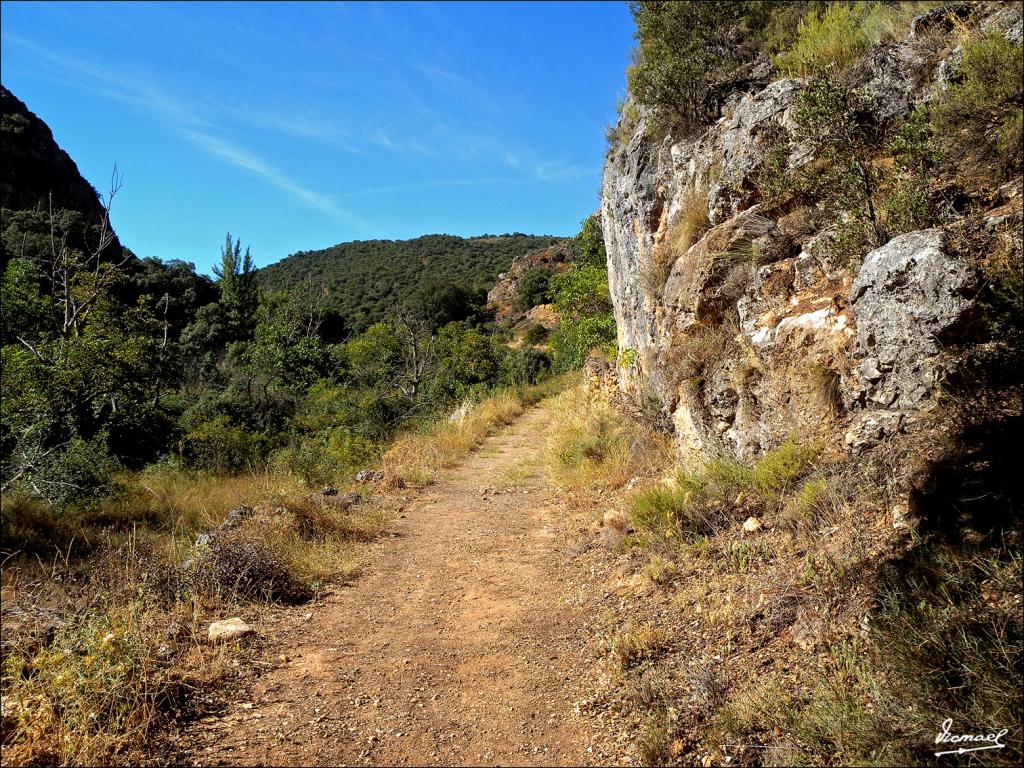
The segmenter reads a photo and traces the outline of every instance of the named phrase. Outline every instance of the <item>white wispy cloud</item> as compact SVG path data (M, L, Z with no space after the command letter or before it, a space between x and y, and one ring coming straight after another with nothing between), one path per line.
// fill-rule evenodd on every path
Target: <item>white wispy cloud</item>
M534 175L542 181L559 183L577 181L597 174L598 170L593 167L572 164L559 160L553 161L544 161L536 163L533 168Z
M329 197L313 190L274 166L263 157L211 134L217 127L213 118L203 114L202 108L177 99L154 81L141 76L130 76L81 60L51 51L29 40L13 35L3 34L4 43L13 43L71 75L74 84L91 92L154 114L166 120L184 137L200 149L234 166L252 173L307 206L362 229L368 229L367 222L337 204ZM277 122L290 131L316 135L324 129L310 121L287 121L283 119Z
M288 193L308 206L322 211L356 226L366 229L367 223L363 219L340 207L329 197L309 189L297 182L262 158L228 142L206 133L190 129L183 134L206 152L263 179L279 189Z
M446 179L379 186L347 191L341 197L357 197L434 189L500 185L507 186L528 183L530 179L523 177L483 177L479 178L468 178Z

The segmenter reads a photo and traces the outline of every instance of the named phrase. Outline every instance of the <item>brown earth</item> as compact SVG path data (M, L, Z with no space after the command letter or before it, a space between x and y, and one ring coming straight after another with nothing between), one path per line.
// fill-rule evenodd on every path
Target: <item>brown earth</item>
M263 665L270 668L254 685L247 700L233 703L226 713L197 723L186 733L190 763L203 764L323 765L483 764L572 765L609 761L602 734L574 706L590 686L588 678L594 667L592 615L601 601L586 598L594 590L567 532L570 525L556 492L544 482L540 456L549 413L538 407L486 442L461 465L443 473L432 486L399 507L388 536L371 546L363 560L362 577L329 593L320 604L285 610L264 628Z

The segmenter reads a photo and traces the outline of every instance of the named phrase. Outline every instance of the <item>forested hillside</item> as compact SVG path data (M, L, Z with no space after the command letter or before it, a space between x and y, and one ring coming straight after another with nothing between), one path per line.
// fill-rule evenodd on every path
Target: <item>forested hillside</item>
M102 209L95 190L80 174L76 165L67 153L58 147L49 128L5 87L0 86L0 114L2 118L0 129L0 154L4 159L0 172L0 206L10 210L50 208L73 210L91 219L99 219Z
M257 271L259 285L268 290L288 289L306 282L326 289L324 304L339 313L346 328L358 331L387 318L397 300L408 300L413 294L440 290L446 286L460 285L473 292L485 294L518 255L559 242L559 238L515 233L464 238L448 235L427 235L410 240L374 240L343 243L321 250L299 252Z

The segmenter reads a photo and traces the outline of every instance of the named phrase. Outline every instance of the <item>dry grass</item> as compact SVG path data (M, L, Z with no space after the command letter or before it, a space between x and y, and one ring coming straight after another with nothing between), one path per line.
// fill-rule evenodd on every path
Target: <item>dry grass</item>
M145 520L156 530L166 535L170 553L176 560L185 555L196 535L220 524L230 510L242 505L273 505L304 496L308 491L297 479L284 475L262 474L243 474L232 476L218 476L158 468L143 473L128 481L125 493L120 497L104 503L102 510L103 520L124 522L130 520Z
M687 252L692 245L706 232L709 226L709 214L707 200L709 188L705 185L696 185L689 188L682 194L678 212L672 226L670 237L671 249L677 258Z
M215 479L166 471L139 476L117 502L93 509L90 525L98 519L149 521L127 532L90 533L96 540L89 559L59 561L52 571L28 577L29 563L4 564L4 581L16 594L14 614L5 595L2 670L2 729L4 765L136 763L153 737L174 720L226 695L222 677L229 668L235 676L241 668L236 648L211 648L203 643L207 621L229 615L258 616L266 602L298 602L316 595L327 583L348 577L355 568L359 543L381 533L384 513L367 503L345 510L325 499L301 493L291 480L262 475ZM226 512L245 501L256 510L237 527L220 527ZM196 531L213 529L205 544L193 545Z
M723 323L711 326L696 326L689 329L686 334L673 339L673 345L664 353L663 364L678 380L699 380L711 373L736 349L736 338L739 333L738 324L731 319Z
M496 487L502 489L514 489L522 486L529 481L535 480L542 467L539 459L533 459L521 461L508 466L497 476Z
M573 384L577 379L576 375L570 374L529 387L506 390L475 404L465 403L448 420L432 424L426 432L406 434L397 438L382 458L382 467L388 484L398 487L406 485L423 486L432 483L438 471L456 464L477 448L486 437L516 420L527 408Z
M697 521L702 511L729 523L706 528L685 545L650 539L657 549L642 573L676 572L661 588L681 619L666 625L663 600L632 601L620 607L621 624L666 626L672 645L654 653L630 650L646 644L624 634L616 639L624 665L655 665L667 690L688 692L674 697L675 733L685 734L700 755L722 744L756 745L728 753L740 764L915 764L945 717L974 724L977 733L1010 729L993 764L1017 764L1021 753L1019 660L1024 638L1020 609L1022 560L1013 534L1002 544L936 546L913 535L894 533L885 481L893 470L884 460L826 465L811 452L790 443L751 466L718 459L676 484L640 493L633 515L640 533L634 544L644 544L647 520ZM638 713L637 750L654 760L666 761L667 734L642 730L654 715ZM751 512L762 518L763 530L743 534L738 525ZM716 654L717 664L693 662L703 654ZM624 696L635 696L627 681L621 684Z
M838 372L816 361L804 364L803 376L818 411L829 416L836 416L842 413L843 409L841 380Z
M431 427L427 434L411 434L399 437L383 456L382 463L386 478L392 485L401 486L407 485L420 486L432 483L438 471L457 463L477 447L486 437L502 427L510 424L524 412L524 405L514 393L509 392L486 399L452 421L442 422Z
M641 279L647 295L659 297L667 282L674 265L707 230L709 226L709 213L707 203L708 188L705 184L687 188L681 195L679 209L671 224L667 239L653 248L651 264L641 271Z
M609 656L618 670L623 671L627 670L665 650L669 644L668 633L663 629L646 624L638 627L628 625L622 630L614 634L609 641L608 646Z
M196 535L217 526L230 510L242 504L280 503L289 498L298 498L308 492L300 482L287 476L267 474L245 474L222 476L157 466L138 474L126 475L120 479L121 493L59 514L40 501L14 494L5 494L0 505L3 524L3 551L7 554L18 552L50 559L55 555L86 554L101 541L103 531L129 531L140 527L160 537L166 553L174 559L184 556Z
M105 549L96 559L86 589L75 599L74 608L42 634L33 627L5 627L2 682L3 756L5 765L131 763L140 758L140 750L155 730L191 706L194 692L214 690L227 669L229 650L201 647L201 615L194 604L177 600L171 593L170 567L141 540L133 536L115 548ZM31 610L31 595L20 594L18 605Z
M642 574L647 580L653 584L661 586L671 583L678 573L678 567L674 562L665 558L657 554L653 554L643 569Z
M618 489L635 477L654 474L671 463L673 448L669 439L634 421L623 418L601 394L577 387L561 394L551 402L552 419L548 433L545 456L549 476L556 484L585 498L587 492Z
M804 533L833 527L844 517L843 512L845 501L842 495L824 476L814 476L802 483L786 501L780 513L780 522L795 532Z

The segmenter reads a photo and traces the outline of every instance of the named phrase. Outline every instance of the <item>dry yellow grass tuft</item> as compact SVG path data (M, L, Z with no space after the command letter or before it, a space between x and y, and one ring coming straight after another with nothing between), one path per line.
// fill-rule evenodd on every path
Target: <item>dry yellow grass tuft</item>
M560 486L575 492L618 489L635 477L650 474L671 463L673 454L672 442L636 421L623 418L611 405L604 396L578 386L561 394L551 402L552 419L545 454L549 477Z
M684 254L707 230L709 226L709 215L707 199L708 195L708 187L704 185L695 185L684 192L680 200L680 206L670 234L670 243L675 259Z
M383 456L382 463L386 479L393 485L409 485L420 486L430 484L439 470L453 465L470 453L486 437L500 427L508 425L524 412L524 406L515 393L507 392L487 399L464 412L455 414L453 419L433 425L426 434L409 434L398 438Z
M609 643L609 655L619 670L624 671L647 659L665 650L669 644L668 633L663 629L646 624L638 627L628 625L621 631L614 634Z
M575 375L566 375L526 388L510 389L492 396L476 404L469 404L457 410L448 420L432 424L427 432L408 434L397 438L382 458L382 467L387 483L393 486L411 485L420 486L432 483L438 471L457 463L477 447L485 438L499 429L512 423L530 406L575 382Z
M263 473L227 476L197 473L171 468L155 468L126 480L126 491L118 497L105 501L94 513L98 522L115 523L146 522L167 533L174 539L190 543L196 534L219 525L228 511L242 504L281 503L286 499L299 497L308 492L298 480L288 476Z
M666 285L674 264L709 228L709 213L707 203L708 189L706 185L696 185L685 190L680 199L679 209L671 224L666 240L653 249L651 263L641 274L643 284L648 294L658 297Z

